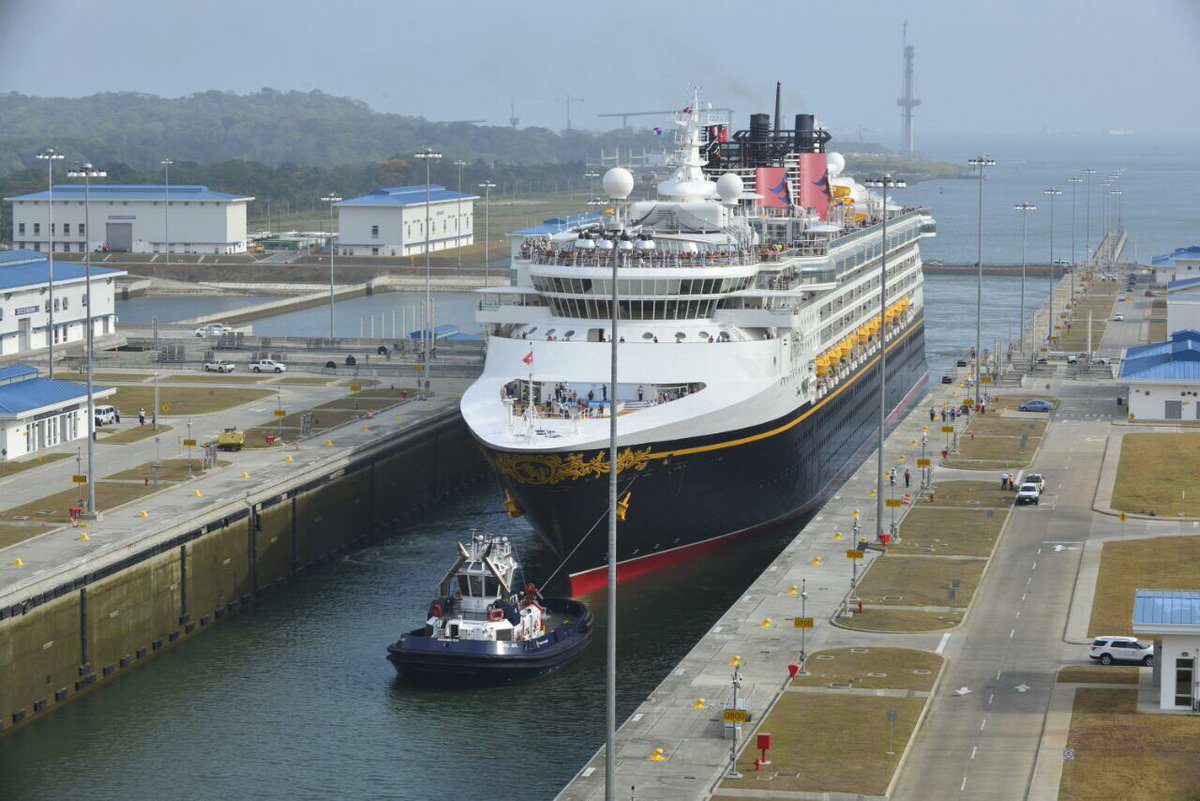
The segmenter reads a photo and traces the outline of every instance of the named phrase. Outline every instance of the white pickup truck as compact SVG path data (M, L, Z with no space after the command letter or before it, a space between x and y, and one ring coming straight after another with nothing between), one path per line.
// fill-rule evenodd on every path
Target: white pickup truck
M216 360L206 361L203 365L204 372L232 373L234 370L234 364L217 358Z
M251 363L251 370L256 373L265 372L271 372L280 373L286 371L286 365L271 359L262 359Z

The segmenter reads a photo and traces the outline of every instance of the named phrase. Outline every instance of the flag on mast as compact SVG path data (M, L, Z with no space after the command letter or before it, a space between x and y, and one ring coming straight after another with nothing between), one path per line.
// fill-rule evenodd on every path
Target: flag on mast
M523 363L524 363L528 366L532 366L534 359L532 347L526 356L522 358Z

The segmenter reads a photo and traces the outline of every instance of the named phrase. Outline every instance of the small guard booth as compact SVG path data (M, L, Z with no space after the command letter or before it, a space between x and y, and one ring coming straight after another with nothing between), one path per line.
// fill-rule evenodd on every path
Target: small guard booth
M1138 589L1135 594L1133 618L1133 633L1140 638L1153 639L1155 644L1155 661L1153 671L1154 686L1159 689L1159 709L1166 712L1200 713L1200 689L1198 685L1197 662L1200 655L1200 591L1156 590Z

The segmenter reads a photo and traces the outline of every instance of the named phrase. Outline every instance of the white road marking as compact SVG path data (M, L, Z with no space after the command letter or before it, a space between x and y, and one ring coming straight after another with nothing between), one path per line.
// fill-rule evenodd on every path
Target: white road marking
M994 692L993 694L989 694L988 704L990 705L993 701L994 697Z
M1036 553L1039 555L1041 554L1042 550L1039 546Z
M643 713L636 713L631 717L631 722L635 723L640 721L643 717Z
M1023 593L1021 599L1022 603L1023 602L1026 600L1027 594L1028 593Z
M970 757L972 760L975 758L977 751L977 746L976 746L972 748L972 751Z
M1015 633L1015 629L1014 629L1010 631L1010 639L1014 637Z
M593 774L596 768L589 766L582 771L581 776L582 778L586 778Z
M1016 613L1016 618L1019 618L1021 614L1021 610L1018 610Z
M981 731L985 729L987 720L986 718L981 721L980 729Z
M1030 583L1031 584L1032 577L1028 577L1030 578L1027 578L1027 587Z
M1035 571L1037 566L1037 562L1035 561L1032 566L1031 569L1031 571Z
M967 776L964 775L961 786L960 787L960 792L965 790L966 785L967 781Z
M996 678L997 682L1000 678L1003 672L998 670L997 673Z
M936 654L941 654L946 646L951 635L950 633L943 634L939 643L935 651Z

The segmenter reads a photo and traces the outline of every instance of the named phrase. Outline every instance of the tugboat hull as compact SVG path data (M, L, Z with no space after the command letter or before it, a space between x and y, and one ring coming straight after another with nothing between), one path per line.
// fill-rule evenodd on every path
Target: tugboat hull
M400 675L410 680L428 684L451 685L504 683L542 676L560 667L583 651L594 634L594 617L586 605L570 599L548 598L540 602L555 618L566 620L538 639L528 642L504 642L489 640L447 640L426 636L424 627L410 632L388 647L388 657Z

